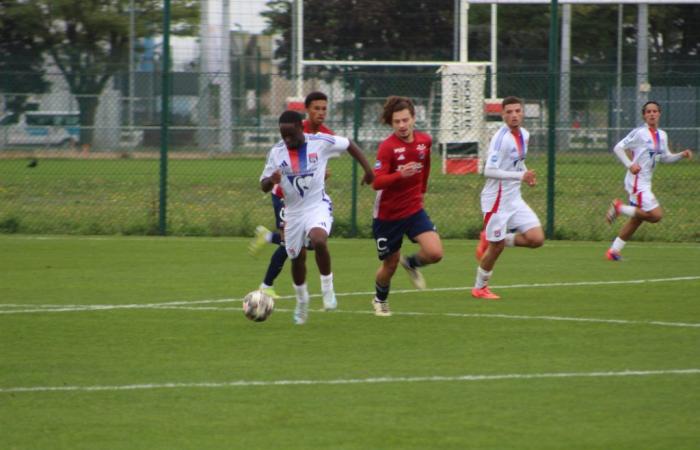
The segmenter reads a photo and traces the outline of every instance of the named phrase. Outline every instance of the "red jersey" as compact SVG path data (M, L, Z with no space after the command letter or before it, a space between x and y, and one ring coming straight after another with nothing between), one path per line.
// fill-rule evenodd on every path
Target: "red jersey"
M306 133L312 133L310 121L308 119L304 119L302 123L303 127L303 131ZM325 126L326 125L320 124L318 133L319 132L327 134L334 135L334 132L330 129Z
M278 185L274 185L271 193L276 196L280 198L284 198L284 195L280 186ZM309 119L305 119L302 123L303 127L303 133L312 133ZM319 132L327 134L334 135L333 131L325 126L322 123L319 127Z
M414 130L414 138L412 143L404 142L393 133L379 145L374 171L375 177L373 188L378 191L375 202L373 217L382 220L397 220L405 218L423 209L423 195L426 191L430 170L430 155L432 140L430 135ZM400 167L410 162L417 162L422 164L422 170L410 177L402 178L399 172Z

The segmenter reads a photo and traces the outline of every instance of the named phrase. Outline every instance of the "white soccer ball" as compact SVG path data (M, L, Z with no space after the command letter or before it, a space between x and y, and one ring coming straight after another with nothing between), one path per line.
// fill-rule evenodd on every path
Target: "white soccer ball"
M244 298L242 304L244 315L249 319L258 322L265 321L274 310L274 300L272 297L260 290L256 290L247 294Z

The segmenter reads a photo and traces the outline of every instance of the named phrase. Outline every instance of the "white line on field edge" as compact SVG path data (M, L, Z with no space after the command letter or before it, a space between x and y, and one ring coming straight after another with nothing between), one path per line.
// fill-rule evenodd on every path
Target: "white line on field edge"
M166 389L213 388L251 387L268 386L323 385L338 385L361 384L435 382L455 382L478 381L547 379L566 378L636 377L670 375L695 375L700 374L700 369L696 368L686 369L650 370L633 370L598 372L573 372L522 374L495 374L447 376L403 377L382 377L347 379L315 380L270 380L266 381L238 380L223 382L192 382L188 383L176 382L121 385L73 386L40 386L10 387L0 388L0 393L51 392L72 391L88 392L103 391L120 391Z

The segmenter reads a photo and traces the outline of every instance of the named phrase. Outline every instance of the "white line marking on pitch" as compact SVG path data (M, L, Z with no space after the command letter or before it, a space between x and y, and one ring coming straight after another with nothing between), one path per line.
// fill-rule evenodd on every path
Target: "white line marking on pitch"
M102 305L98 304L88 305L24 305L26 309L20 309L2 310L3 307L16 308L18 304L0 304L0 315L7 314L54 312L71 312L117 310L122 309L150 309L171 306L239 302L243 298L226 298L224 299L212 299L188 301L179 301L142 304L111 304ZM492 289L545 288L587 286L654 283L699 280L700 276L682 276L667 278L627 280L542 283L503 285L493 285ZM393 290L392 294L441 292L454 291L469 291L472 287L455 287L433 288L422 290L411 289ZM337 297L375 295L374 290L364 292L355 292L337 293ZM282 296L281 299L291 299L295 296ZM309 297L320 297L319 293Z
M68 305L61 307L55 307L51 305L26 305L27 309L16 309L2 310L2 306L17 308L16 304L0 305L0 315L17 314L47 313L120 310L121 309L160 309L182 307L190 307L194 305L240 302L242 298L223 298L225 299L180 301L172 302L118 305ZM529 320L553 320L579 322L608 323L614 323L632 325L653 325L690 328L700 328L700 323L667 322L659 321L635 321L619 319L604 319L549 316L526 316L502 314L421 313L405 312L397 315L438 315L456 317L475 317ZM699 280L700 276L682 276L684 277L660 278L633 280L601 281L585 281L550 283L516 284L499 286L493 286L494 289L543 288L558 287L585 286L593 286L619 284L633 284L656 283ZM472 289L470 287L447 287L421 290L413 289L392 290L392 294L397 294L429 292L463 291ZM364 295L373 295L375 292L346 292L335 294L339 297L344 297ZM283 300L293 298L295 296L282 296ZM311 295L311 297L320 297L320 295ZM365 314L363 310L356 313ZM354 313L354 311L344 311L348 313Z
M552 373L518 374L496 374L448 376L402 377L383 377L348 379L314 380L275 380L263 381L241 380L222 382L200 382L182 383L174 382L124 385L84 386L36 386L0 388L0 393L47 392L76 391L86 392L105 391L120 391L166 389L215 388L311 385L339 385L362 384L391 383L444 382L515 380L574 378L634 377L673 375L695 375L700 374L700 369L694 368L687 369L651 370L627 370L615 372L574 372Z
M535 316L504 314L474 313L442 313L420 312L407 312L391 311L394 316L430 316L443 317L474 318L526 320L561 321L591 323L630 325L651 325L684 328L700 328L700 323L667 322L665 321L646 321L619 319L605 319L578 317L554 316ZM189 310L198 311L240 311L239 307L192 306L176 306L167 305L156 308L160 309ZM337 309L331 314L358 314L363 315L374 314L372 310L362 311ZM275 308L275 311L284 312L292 312L292 309Z

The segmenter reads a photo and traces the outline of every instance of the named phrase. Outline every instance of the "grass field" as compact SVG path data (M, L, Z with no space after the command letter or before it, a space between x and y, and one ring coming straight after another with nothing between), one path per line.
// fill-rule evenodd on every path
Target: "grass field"
M0 233L118 234L133 235L157 234L159 202L159 162L154 160L118 159L73 160L41 159L36 167L30 169L24 159L0 160ZM263 158L173 160L169 162L167 213L169 234L203 236L250 236L257 224L274 225L270 197L259 190L258 178L264 165ZM608 153L565 153L558 156L556 165L554 235L559 239L612 240L619 225L612 230L603 220L606 208L614 197L627 198L623 186L624 168ZM700 163L696 160L661 166L655 174L654 190L665 211L665 217L659 225L641 227L634 239L695 242L700 241L697 219L700 208ZM479 195L484 183L483 177L474 174L463 176L440 174L440 157L434 154L429 189L426 198L426 209L443 236L455 238L477 238L482 222ZM346 155L329 163L332 172L327 188L334 202L335 234L348 237L351 233L352 203L351 158ZM547 219L547 167L545 154L534 152L528 159L528 165L539 173L539 184L534 188L523 187L523 195L544 223ZM371 213L376 192L368 187L359 187L357 201L357 236L371 236Z
M0 235L0 449L676 449L698 449L700 436L700 244L629 243L620 264L603 260L605 244L586 242L549 242L539 250L507 249L495 271L491 287L504 298L500 301L475 301L467 292L474 278L473 241L445 240L445 258L439 265L425 269L429 290L412 291L404 274L397 273L390 298L394 316L382 319L371 315L373 274L377 264L371 240L331 239L339 312L321 312L318 294L312 299L313 310L306 326L292 325L291 282L287 267L275 286L283 296L267 323L246 321L240 310L240 298L260 283L272 246L259 259L248 258L243 238L84 237ZM318 274L313 264L309 271L310 293L319 294Z

